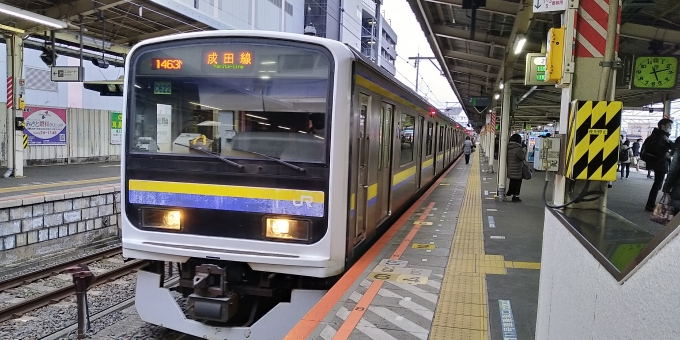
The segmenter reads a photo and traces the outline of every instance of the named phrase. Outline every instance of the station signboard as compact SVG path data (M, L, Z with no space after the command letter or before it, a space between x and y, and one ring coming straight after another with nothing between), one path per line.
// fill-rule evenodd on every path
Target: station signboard
M79 66L52 66L51 69L51 81L56 82L82 82L84 78L84 74L83 69Z

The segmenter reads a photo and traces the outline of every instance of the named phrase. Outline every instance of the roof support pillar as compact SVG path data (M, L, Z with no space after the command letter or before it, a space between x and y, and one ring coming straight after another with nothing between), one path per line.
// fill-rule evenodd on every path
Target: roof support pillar
M499 142L499 168L497 192L499 201L504 202L507 185L507 150L509 138L510 126L511 103L512 89L512 81L506 81L503 90L501 112L500 137ZM507 68L503 79L509 79L512 74L512 68Z
M22 86L18 86L22 78L23 60L23 40L21 36L15 34L5 35L7 54L7 95L6 118L6 150L7 170L3 177L8 177L13 174L16 177L23 177L23 99Z

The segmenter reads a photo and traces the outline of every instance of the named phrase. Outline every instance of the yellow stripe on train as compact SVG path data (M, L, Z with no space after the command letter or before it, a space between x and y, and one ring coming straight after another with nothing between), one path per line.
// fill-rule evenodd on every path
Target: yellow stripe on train
M238 186L173 182L138 180L129 180L129 190L156 192L165 193L194 194L198 195L232 197L260 199L283 200L299 200L301 196L308 196L312 197L313 203L324 203L324 192L288 189Z

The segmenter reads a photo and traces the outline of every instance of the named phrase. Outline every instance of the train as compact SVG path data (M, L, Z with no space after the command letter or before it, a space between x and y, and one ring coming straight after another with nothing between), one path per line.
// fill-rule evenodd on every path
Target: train
M206 339L279 339L316 303L327 289L360 257L382 232L460 156L464 139L472 134L469 129L449 118L358 51L331 39L290 33L234 30L179 34L146 40L135 45L127 56L125 70L121 180L123 202L121 214L123 256L150 261L137 275L135 306L142 320ZM178 269L179 284L166 288L169 267Z

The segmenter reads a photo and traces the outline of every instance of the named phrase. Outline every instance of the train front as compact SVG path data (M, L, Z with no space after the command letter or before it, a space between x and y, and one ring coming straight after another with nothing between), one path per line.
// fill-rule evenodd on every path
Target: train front
M332 178L346 178L347 162L332 172L331 134L347 134L348 118L332 119L334 86L341 82L349 89L349 75L336 76L336 50L341 51L340 45L324 46L306 41L264 38L253 33L212 33L153 40L139 45L129 56L127 68L123 179L124 201L122 219L124 256L154 261L140 276L137 285L137 307L143 320L190 333L204 335L213 331L188 331L167 315L159 319L158 314L176 313L179 309L169 292L162 287L164 263L181 263L179 290L188 300L187 319L233 326L250 325L280 301L291 301L291 291L343 272L344 262L346 201L336 210L331 209L330 193L346 191L347 181ZM337 231L329 226L329 220L338 221Z

